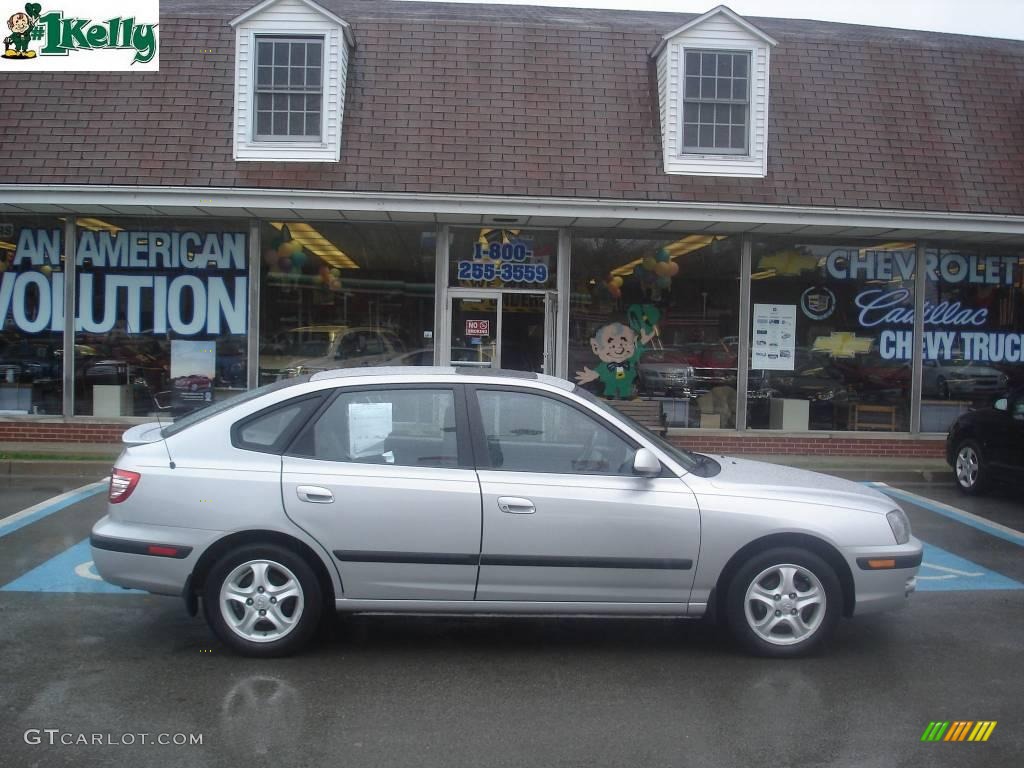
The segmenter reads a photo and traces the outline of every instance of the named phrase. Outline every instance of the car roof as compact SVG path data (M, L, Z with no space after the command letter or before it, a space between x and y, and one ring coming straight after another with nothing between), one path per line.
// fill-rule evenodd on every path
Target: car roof
M575 385L564 379L538 373L501 369L472 369L450 366L381 366L377 367L343 368L318 372L312 375L310 381L315 382L351 378L380 378L403 379L445 378L454 376L483 379L498 379L528 381L536 381L568 391L572 390Z

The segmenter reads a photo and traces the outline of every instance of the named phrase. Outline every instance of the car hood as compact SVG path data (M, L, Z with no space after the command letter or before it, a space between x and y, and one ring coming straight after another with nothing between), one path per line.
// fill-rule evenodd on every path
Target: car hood
M694 491L699 494L757 498L769 500L805 503L885 514L897 506L893 500L873 488L854 482L815 472L770 463L725 456L714 456L721 467L720 473L707 479Z
M967 365L963 366L939 366L939 373L949 378L985 376L996 376L1000 374L1000 371L991 367L980 365Z
M260 369L274 371L284 371L290 368L311 368L319 370L326 370L340 366L331 356L321 357L310 357L279 355L260 355Z

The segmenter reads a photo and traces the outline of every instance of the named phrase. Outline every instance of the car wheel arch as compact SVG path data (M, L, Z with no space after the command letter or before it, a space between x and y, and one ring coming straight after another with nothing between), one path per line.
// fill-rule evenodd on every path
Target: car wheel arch
M306 543L290 535L277 531L256 529L238 532L227 535L213 543L203 552L189 577L188 590L193 596L202 594L206 578L213 565L226 553L240 546L255 544L276 544L288 548L307 561L316 576L321 588L325 606L333 610L335 597L338 590L329 570L323 559Z
M839 580L842 592L843 609L841 614L846 617L852 616L855 602L855 588L853 576L848 563L835 546L820 538L805 533L773 533L749 542L733 554L721 571L709 596L708 609L712 614L709 618L717 620L726 615L725 602L730 584L735 575L746 562L761 552L780 547L796 547L805 549L819 556L832 568Z

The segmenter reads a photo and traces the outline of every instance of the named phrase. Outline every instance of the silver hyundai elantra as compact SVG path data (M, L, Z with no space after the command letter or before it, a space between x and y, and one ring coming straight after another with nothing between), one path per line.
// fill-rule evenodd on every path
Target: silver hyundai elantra
M193 615L201 604L210 627L225 644L247 656L277 656L297 651L309 639L326 608L345 612L634 615L698 618L709 614L726 623L741 645L762 656L797 656L818 647L841 618L902 606L914 589L923 551L899 505L875 490L821 474L735 458L707 456L680 450L567 381L536 374L444 368L378 368L327 371L274 383L182 418L172 425L146 424L130 429L110 481L108 514L93 527L90 546L97 570L109 583L183 598Z

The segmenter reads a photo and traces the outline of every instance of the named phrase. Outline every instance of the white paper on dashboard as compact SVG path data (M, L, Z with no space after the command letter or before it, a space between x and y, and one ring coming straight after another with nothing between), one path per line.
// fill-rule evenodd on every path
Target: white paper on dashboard
M349 454L352 459L370 455L381 454L384 441L391 435L393 423L391 403L350 403L348 407Z

